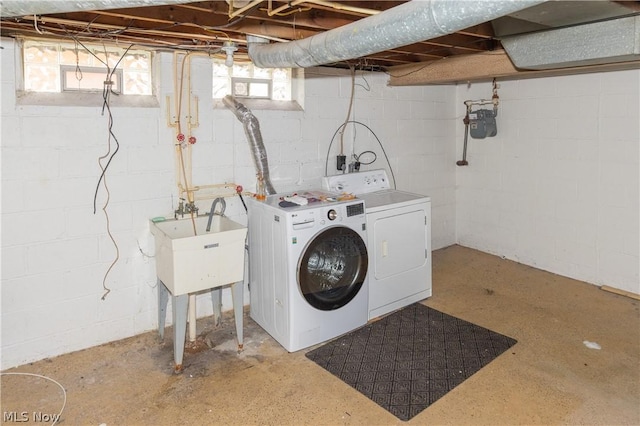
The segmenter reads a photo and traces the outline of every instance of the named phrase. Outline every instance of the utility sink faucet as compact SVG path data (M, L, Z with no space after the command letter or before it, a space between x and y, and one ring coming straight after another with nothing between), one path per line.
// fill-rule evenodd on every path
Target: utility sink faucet
M189 214L194 213L197 217L198 213L198 208L193 201L185 203L185 198L180 198L178 209L174 210L174 218L177 219L179 214L183 219L185 214Z
M219 215L224 217L224 213L226 208L226 202L224 198L219 197L219 198L214 199L212 203L211 209L209 213L209 216L206 229L206 232L210 232L211 225L213 217L215 213L216 206L220 203L220 211Z

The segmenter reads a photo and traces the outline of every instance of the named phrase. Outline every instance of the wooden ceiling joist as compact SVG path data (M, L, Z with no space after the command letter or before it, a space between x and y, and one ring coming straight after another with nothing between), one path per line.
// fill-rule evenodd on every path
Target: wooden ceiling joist
M453 84L478 81L490 81L495 78L504 80L518 78L534 78L617 70L640 69L640 61L631 61L627 62L546 70L523 70L515 67L504 50L486 52L467 55L459 55L428 62L400 65L389 68L387 72L390 77L389 86L413 86L435 84Z

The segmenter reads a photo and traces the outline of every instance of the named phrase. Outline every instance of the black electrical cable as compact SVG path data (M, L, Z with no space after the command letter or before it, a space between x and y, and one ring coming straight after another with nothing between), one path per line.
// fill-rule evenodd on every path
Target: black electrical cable
M238 191L238 195L244 207L246 212L248 213L248 209L243 197L241 193L239 192Z
M369 165L373 163L377 160L377 155L374 151L368 150L362 152L356 156L356 161L360 162L362 166L363 165ZM367 154L365 153L370 153L374 156L373 160L372 160L368 162L364 162L360 161L360 157L364 154Z
M110 156L104 168L103 168L95 189L93 202L94 214L96 214L97 209L96 205L97 201L97 196L101 182L104 178L106 172L110 165L112 160L119 150L120 144L113 130L113 117L110 106L109 97L112 90L111 86L106 82L111 82L118 65L126 55L133 45L130 45L125 51L114 66L112 70L109 69L108 62L108 58L106 55L107 77L103 89L103 100L102 113L103 115L106 108L108 115L108 130L110 137L112 137L116 145L114 152Z
M325 176L327 176L328 170L328 164L331 147L334 141L337 134L342 128L348 124L358 124L364 127L371 132L371 133L375 138L380 146L389 167L390 172L393 180L394 185L394 189L396 189L396 181L394 173L390 162L386 152L382 143L374 131L370 127L363 123L355 120L351 120L341 124L338 128L334 133L331 139L327 152L325 164Z

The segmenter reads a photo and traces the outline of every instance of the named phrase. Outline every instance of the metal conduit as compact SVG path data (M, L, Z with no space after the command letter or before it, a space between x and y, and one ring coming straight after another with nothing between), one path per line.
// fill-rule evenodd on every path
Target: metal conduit
M327 64L356 58L442 36L510 14L544 2L547 0L413 0L375 15L367 17L347 25L304 39L276 44L248 43L249 55L254 64L261 68L276 68L280 67L303 68Z

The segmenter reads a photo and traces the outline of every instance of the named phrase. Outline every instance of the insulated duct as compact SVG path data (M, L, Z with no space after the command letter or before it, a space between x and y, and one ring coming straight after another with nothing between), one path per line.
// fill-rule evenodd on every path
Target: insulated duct
M194 0L94 0L72 1L32 0L27 1L23 0L3 0L0 6L0 15L2 18L11 17L17 17L29 15L39 15L70 12L96 10L104 10L120 8L125 8L189 3Z
M266 195L271 195L276 193L276 192L270 180L268 163L266 150L262 138L258 119L253 114L249 109L239 102L231 95L227 95L222 100L225 106L232 111L243 125L247 139L250 145L251 151L258 176L263 182Z
M529 33L512 35L501 38L502 45L517 68L539 70L590 65L605 64L640 60L640 16L633 16L562 28L558 28Z
M261 68L296 67L304 68L357 58L446 35L545 2L547 0L455 0L414 0L338 28L321 33L305 39L276 44L248 43L249 55L254 64Z

